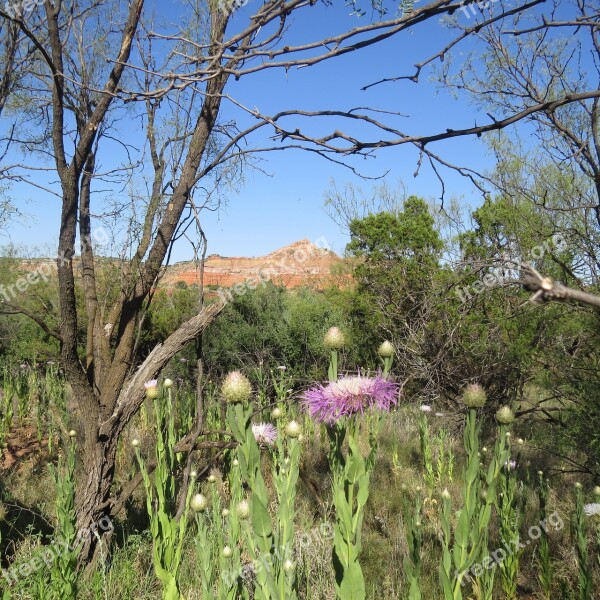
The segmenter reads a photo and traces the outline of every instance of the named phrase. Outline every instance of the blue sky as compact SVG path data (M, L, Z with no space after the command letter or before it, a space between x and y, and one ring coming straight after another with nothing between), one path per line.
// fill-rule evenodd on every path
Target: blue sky
M347 109L358 106L369 106L403 113L406 117L396 118L395 123L406 131L416 133L436 133L448 127L456 128L473 126L476 116L474 108L465 99L457 100L428 81L430 73L424 72L419 85L407 81L376 86L367 91L359 90L362 86L382 78L411 72L411 65L428 57L450 33L437 22L431 22L376 46L311 68L290 71L270 70L231 83L227 92L247 105L268 113L290 108L315 109ZM268 174L249 169L239 193L229 193L227 203L217 213L206 214L203 225L209 241L208 252L229 256L259 256L302 238L314 240L325 237L336 252L342 252L347 240L323 210L323 195L334 179L340 189L348 181L368 190L372 184L353 175L350 171L309 153L298 151L264 154L260 167ZM10 227L10 240L17 244L47 249L56 247L60 209L59 200L44 192L21 186L12 189L12 196L27 215L23 222ZM406 146L381 150L373 160L356 159L351 163L373 178L388 172L386 180L391 186L403 179L409 193L434 198L439 197L441 188L430 169L424 166L419 177L413 178L418 156L414 149ZM304 11L296 17L291 34L293 40L313 39L330 32L361 24L362 20L349 16L350 9L340 3L334 7L320 7ZM434 150L451 161L479 169L494 168L482 142L474 138L439 143ZM444 171L447 198L459 197L469 205L477 205L482 198L467 180L452 172ZM192 253L188 243L177 243L172 257L174 261L191 259ZM252 1L234 17L233 27L243 20L244 12L252 8ZM135 134L135 120L123 127ZM223 119L231 114L230 107L224 106ZM265 141L255 137L254 142L259 145Z

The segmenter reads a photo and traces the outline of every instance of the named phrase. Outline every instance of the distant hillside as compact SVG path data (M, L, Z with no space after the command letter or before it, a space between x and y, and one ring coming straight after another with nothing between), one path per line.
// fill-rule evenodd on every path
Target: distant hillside
M327 249L320 247L305 239L280 248L262 257L225 257L214 254L206 258L204 272L204 282L205 286L230 287L254 277L291 288L307 285L324 287L332 281L332 268L343 260L338 255ZM175 263L167 267L160 283L160 287L172 287L181 282L190 285L198 282L198 269L193 261ZM42 270L51 277L56 275L56 264L54 260L46 258L23 259L19 267L24 271ZM75 269L80 275L80 260L75 257Z
M330 280L332 267L341 261L341 257L329 250L316 245L305 239L281 248L261 257L225 257L218 255L211 255L206 258L204 274L204 285L209 286L231 287L255 276L291 288L308 284L322 286ZM199 282L196 266L193 262L181 262L168 267L160 284L170 286L183 281L188 285Z

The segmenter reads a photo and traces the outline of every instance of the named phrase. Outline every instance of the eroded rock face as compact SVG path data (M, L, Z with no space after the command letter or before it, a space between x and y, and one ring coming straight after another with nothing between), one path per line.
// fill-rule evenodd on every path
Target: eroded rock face
M261 257L225 257L213 254L206 258L204 273L204 285L229 288L239 284L245 285L252 281L259 282L271 281L276 284L291 288L307 285L322 287L332 283L332 268L343 260L339 256L327 248L305 239L281 248ZM196 263L189 261L167 266L158 287L171 288L180 282L190 285L199 283L199 276ZM35 272L38 280L48 281L56 277L56 260L45 258L23 259L19 261L19 269L25 274ZM81 277L81 262L78 256L73 260L76 276ZM111 264L112 258L96 258L97 266L103 263Z
M237 284L242 284L250 279L270 280L277 284L281 284L291 288L307 284L322 285L330 280L332 267L342 259L326 248L320 247L305 239L288 245L262 257L251 258L245 257L224 257L217 255L209 255L206 260L204 274L204 285L209 286L231 287ZM162 286L172 286L179 282L183 282L189 285L199 282L196 266L193 262L182 262L168 268L161 282Z

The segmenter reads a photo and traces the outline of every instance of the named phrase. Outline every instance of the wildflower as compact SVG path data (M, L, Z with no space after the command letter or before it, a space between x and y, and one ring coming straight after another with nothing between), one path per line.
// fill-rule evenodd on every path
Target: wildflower
M485 403L487 398L486 393L482 386L478 384L469 384L465 389L462 396L462 400L465 405L469 408L479 408L483 407Z
M216 476L212 474L210 476L209 474L208 481L211 483L215 483L216 481Z
M179 362L184 363L188 362L188 360L187 359L182 357L182 358L179 359Z
M592 504L587 504L583 506L583 510L586 515L592 517L590 516L595 516L600 515L600 503L590 503Z
M275 420L280 418L282 415L283 414L281 409L277 407L273 409L271 413L271 417Z
M236 512L237 514L240 519L245 519L249 517L250 513L250 508L249 504L247 500L243 500L237 505Z
M441 495L443 499L448 500L451 498L450 494L447 488L444 488L444 489Z
M277 369L283 372L286 370L286 366L282 365L281 365L277 367Z
M420 411L425 413L429 413L432 412L432 409L430 405L428 405L424 404L420 406Z
M223 383L221 390L221 392L226 402L237 403L246 401L250 397L252 390L250 382L243 374L238 371L233 371L228 374Z
M235 467L239 466L239 461L236 457L234 460L233 458L232 465Z
M364 410L374 408L387 411L397 403L398 391L396 384L380 377L371 378L360 376L342 378L325 386L320 385L304 392L304 402L312 418L329 424L333 424L342 417L364 412Z
M524 444L524 440L522 438L518 438L516 441L517 445L522 446Z
M501 424L509 425L513 422L515 417L513 412L509 406L505 405L500 407L496 413L496 420Z
M196 479L197 477L197 471L193 470L190 472L190 476L192 479Z
M277 438L277 431L275 427L271 424L262 423L252 424L252 431L256 440L259 445L272 446Z
M575 484L575 488L578 490L581 490L582 488L582 484L580 482L576 482Z
M134 438L131 442L131 446L134 448L136 448L140 446L140 442L138 439Z
M233 552L231 548L229 546L225 546L222 551L222 556L225 558L229 558L232 556Z
M301 433L301 427L296 421L292 420L286 425L285 429L285 433L291 438L298 438Z
M229 509L225 508L224 508L221 513L223 517L228 517L230 513Z
M384 341L380 346L378 350L378 353L380 357L385 358L391 358L394 354L394 348L392 344L388 341Z
M512 470L516 469L517 465L516 461L514 460L509 460L504 463L504 467L508 469L508 470Z
M163 385L167 389L172 387L173 385L173 381L170 379L168 378L164 380Z
M327 349L331 350L335 350L339 349L343 347L345 343L345 338L341 330L337 327L331 327L328 331L324 338L324 344Z
M144 386L146 390L146 396L151 399L159 398L158 384L157 380L153 379L145 382Z
M70 438L75 438L76 436L76 431L74 430L70 430L68 434Z
M283 567L285 572L289 572L288 573L292 571L294 567L294 563L291 560L287 559L284 563Z
M197 494L192 497L190 504L191 507L194 512L203 512L207 508L208 502L207 498L201 494Z

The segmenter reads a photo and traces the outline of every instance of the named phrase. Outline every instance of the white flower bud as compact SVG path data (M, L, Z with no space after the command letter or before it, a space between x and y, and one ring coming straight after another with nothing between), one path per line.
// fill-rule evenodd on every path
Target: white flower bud
M480 408L484 406L487 398L486 393L482 386L478 384L469 384L465 389L462 396L462 400L465 405L469 408Z
M271 415L271 417L275 420L279 419L283 414L282 410L280 408L276 407L272 410Z
M237 505L236 512L237 514L240 519L245 519L249 517L250 513L250 506L247 500L243 500Z
M170 378L166 378L163 383L163 387L167 388L167 389L172 387L173 386L173 382Z
M331 350L335 350L339 349L343 347L345 343L345 338L341 330L337 327L333 327L329 329L324 338L324 344L327 349Z
M510 424L514 421L515 417L513 412L509 406L505 405L500 407L496 413L496 419L500 424L504 424L506 425Z
M190 504L191 507L194 512L202 512L207 508L208 502L207 498L201 494L197 494L192 497Z
M140 446L140 441L137 439L135 438L131 440L131 446L134 448L136 448Z
M252 392L250 381L241 373L238 371L233 371L227 375L221 388L221 393L226 402L237 403L244 402L248 400Z
M291 438L298 438L301 433L301 427L296 421L292 420L286 425L285 429L285 433Z
M229 558L232 556L233 552L231 548L229 546L225 546L222 551L222 556L225 558Z
M393 345L388 341L384 341L380 346L378 350L378 354L383 358L389 358L394 356L395 351Z

